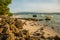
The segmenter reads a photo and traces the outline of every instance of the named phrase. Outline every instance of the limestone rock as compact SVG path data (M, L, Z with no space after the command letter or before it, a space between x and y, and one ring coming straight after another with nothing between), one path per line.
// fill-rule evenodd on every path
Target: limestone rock
M48 40L46 39L50 40L54 39L55 40L60 40L60 38L56 32L55 34L55 30L54 32L50 27L45 27L41 24L42 25L39 24L35 21L29 19L29 21L27 18L27 20L16 18L11 18L7 16L0 16L0 40ZM37 32L37 30L38 30L38 31Z

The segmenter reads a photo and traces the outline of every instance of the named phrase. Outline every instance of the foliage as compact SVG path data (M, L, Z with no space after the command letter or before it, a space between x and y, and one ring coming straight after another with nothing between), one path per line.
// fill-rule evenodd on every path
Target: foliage
M14 13L9 13L8 16L12 16L13 14Z
M9 10L10 10L8 7L8 6L11 2L11 0L0 0L0 15L8 15L9 14Z

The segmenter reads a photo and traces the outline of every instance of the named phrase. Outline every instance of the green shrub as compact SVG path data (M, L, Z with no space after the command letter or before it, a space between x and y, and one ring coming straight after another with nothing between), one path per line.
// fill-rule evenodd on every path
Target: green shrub
M9 10L8 6L10 3L11 5L11 0L0 0L0 15L9 15L10 11L9 13L10 8Z
M9 16L12 16L13 14L14 13L9 13Z

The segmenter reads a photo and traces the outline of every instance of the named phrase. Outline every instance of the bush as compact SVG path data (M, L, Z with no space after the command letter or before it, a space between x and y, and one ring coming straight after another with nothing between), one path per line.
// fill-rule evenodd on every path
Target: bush
M9 13L8 17L9 16L12 16L13 14L14 13Z

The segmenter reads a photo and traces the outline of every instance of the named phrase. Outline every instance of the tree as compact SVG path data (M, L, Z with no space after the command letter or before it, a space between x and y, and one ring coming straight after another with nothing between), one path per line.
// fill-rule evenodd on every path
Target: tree
M9 13L10 8L9 10L8 6L10 3L11 5L11 0L0 0L0 15L9 15L10 11Z
M9 13L8 16L12 16L13 14L14 13Z

